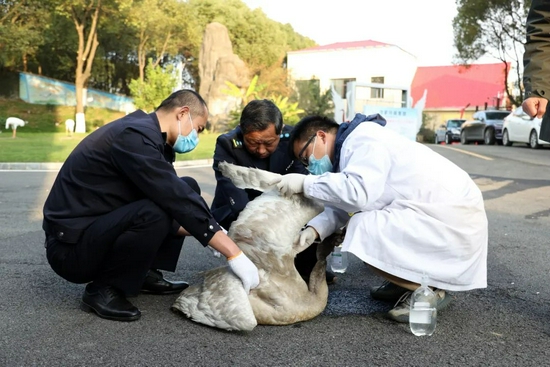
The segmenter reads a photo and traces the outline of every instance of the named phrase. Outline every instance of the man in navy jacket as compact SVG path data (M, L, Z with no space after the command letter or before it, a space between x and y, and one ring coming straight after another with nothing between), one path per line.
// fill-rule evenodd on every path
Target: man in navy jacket
M219 136L216 143L213 166L217 183L211 209L215 219L227 230L248 203L262 193L251 189L244 190L236 187L228 178L224 177L218 168L220 162L226 162L245 167L252 167L280 174L295 173L308 174L307 170L301 162L294 160L290 153L289 140L292 127L284 125L281 111L272 101L265 99L250 101L242 111L239 126L227 133ZM299 254L296 259L296 268L303 277L307 279L316 262L316 245L311 247ZM334 279L334 275L329 273L326 278L331 283Z
M82 308L104 318L123 321L137 320L142 313L125 298L141 291L158 294L179 293L188 286L183 282L167 282L157 268L174 272L185 235L192 235L205 246L209 245L226 256L230 267L241 280L246 291L258 285L259 279L256 267L221 229L202 197L196 181L190 178L179 178L172 165L174 151L182 153L192 150L198 142L198 133L202 131L207 123L208 109L201 96L190 90L181 90L172 94L151 114L137 111L98 129L83 139L66 160L59 172L44 206L43 228L46 235L47 258L53 270L66 280L76 283L88 283L82 299Z

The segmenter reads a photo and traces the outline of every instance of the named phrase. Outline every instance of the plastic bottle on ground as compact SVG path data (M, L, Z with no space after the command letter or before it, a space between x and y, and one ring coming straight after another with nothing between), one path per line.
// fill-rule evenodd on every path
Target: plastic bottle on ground
M347 254L346 252L342 252L342 247L340 246L335 246L331 254L330 261L330 265L331 271L335 272L336 273L344 273L347 269L348 263Z
M435 331L437 319L437 295L428 287L428 278L425 274L422 278L421 285L417 290L412 293L410 303L410 307L409 322L411 331L414 335L421 336L431 336Z

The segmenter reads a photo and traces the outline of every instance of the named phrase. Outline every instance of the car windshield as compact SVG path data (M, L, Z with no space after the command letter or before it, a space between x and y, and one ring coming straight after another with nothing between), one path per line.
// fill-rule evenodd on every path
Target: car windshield
M489 120L501 120L503 119L511 113L508 111L496 111L494 112L487 112L486 114L486 118Z
M456 128L461 127L465 120L449 120L448 125L449 128Z

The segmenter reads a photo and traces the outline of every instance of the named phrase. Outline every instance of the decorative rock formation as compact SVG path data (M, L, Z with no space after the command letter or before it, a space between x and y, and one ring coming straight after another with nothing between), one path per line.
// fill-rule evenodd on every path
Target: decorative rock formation
M249 71L246 65L238 56L233 53L232 47L227 28L222 24L214 22L207 25L204 35L199 56L199 73L201 82L199 92L208 104L210 115L209 121L211 125L211 130L218 130L225 121L230 111L234 109L241 102L240 98L229 96L221 91L228 88L225 82L228 81L242 88L247 88L250 82Z

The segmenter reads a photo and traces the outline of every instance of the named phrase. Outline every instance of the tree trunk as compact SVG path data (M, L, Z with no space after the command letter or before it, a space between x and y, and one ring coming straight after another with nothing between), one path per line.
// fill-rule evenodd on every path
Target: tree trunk
M84 85L82 76L78 69L77 68L75 81L76 101L76 113L84 113L84 106L83 95Z
M96 51L99 44L97 37L97 25L99 20L101 5L101 0L97 0L97 5L91 16L92 23L86 38L85 34L86 18L80 20L74 11L73 14L73 19L78 36L78 47L75 77L76 105L76 132L84 132L85 128L84 114L85 101L84 100L84 88L86 88L88 80L91 74L91 70Z
M153 64L153 66L154 68L160 64L161 60L162 60L167 47L169 41L171 37L171 32L167 32L169 33L166 35L165 41L160 52L157 52L157 58Z
M144 80L145 71L146 63L146 47L149 37L145 34L145 30L142 30L140 34L140 41L138 47L138 61L139 75L139 79L142 83Z

